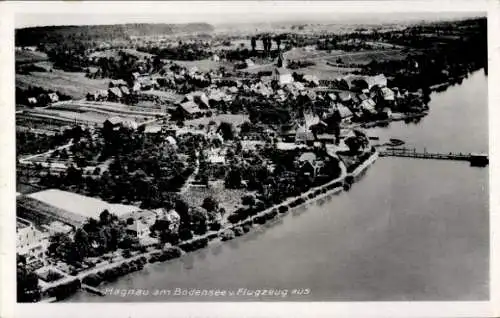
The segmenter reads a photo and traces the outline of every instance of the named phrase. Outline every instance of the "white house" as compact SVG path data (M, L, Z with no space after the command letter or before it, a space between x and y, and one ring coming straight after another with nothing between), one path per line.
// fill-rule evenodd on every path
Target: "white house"
M144 220L138 219L139 220L134 220L133 223L127 226L127 232L130 233L135 236L139 239L142 239L148 237L150 233L150 225L147 224Z
M16 251L19 255L23 255L41 258L43 258L48 247L49 243L48 237L49 238L48 234L41 231L35 228L33 224L27 220L20 218L16 218L16 232L17 236L16 243Z
M48 96L50 100L50 102L54 103L59 101L59 97L57 93L49 93Z
M281 85L289 84L293 82L293 78L292 75L287 69L283 68L275 68L273 75L273 79L279 83Z

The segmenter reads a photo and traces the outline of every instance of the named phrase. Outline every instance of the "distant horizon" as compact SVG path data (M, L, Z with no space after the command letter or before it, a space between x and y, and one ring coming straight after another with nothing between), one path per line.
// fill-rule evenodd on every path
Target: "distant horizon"
M57 4L49 2L44 8L36 5L28 11L24 9L15 15L15 29L37 27L134 24L175 24L206 23L214 26L298 23L317 24L337 23L368 24L385 24L411 22L426 20L451 20L480 17L486 17L485 1L478 1L473 3L461 1L434 1L428 0L417 2L386 1L382 4L390 3L392 12L387 10L387 6L381 6L379 1L370 1L334 2L330 1L306 2L299 1L283 2L274 2L270 1L258 2L244 1L239 3L231 1L223 2L194 2L196 10L193 10L193 3L179 2L174 4L162 2L155 3L155 10L151 13L151 6L135 3L133 12L126 6L120 3L90 2L80 3L74 2ZM112 14L104 13L111 11L116 12Z

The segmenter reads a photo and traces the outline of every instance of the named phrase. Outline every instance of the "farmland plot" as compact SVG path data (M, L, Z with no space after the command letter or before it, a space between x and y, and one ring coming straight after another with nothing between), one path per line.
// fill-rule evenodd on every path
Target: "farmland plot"
M408 53L404 53L400 50L396 49L397 50L387 50L367 51L355 52L351 53L347 53L333 57L327 60L327 61L331 63L335 63L339 57L344 63L349 64L365 65L369 64L372 60L379 61L388 61L393 60L397 61L404 60Z
M76 99L83 98L87 93L102 89L107 89L110 81L109 79L90 79L86 77L84 73L76 72L67 72L59 70L54 70L51 72L33 72L29 75L21 74L16 74L16 86L22 89L26 89L30 86L42 87L43 89L56 91Z
M47 54L42 52L25 50L20 50L22 51L16 51L15 54L15 59L16 63L20 63L21 64L39 62L48 60L48 58Z

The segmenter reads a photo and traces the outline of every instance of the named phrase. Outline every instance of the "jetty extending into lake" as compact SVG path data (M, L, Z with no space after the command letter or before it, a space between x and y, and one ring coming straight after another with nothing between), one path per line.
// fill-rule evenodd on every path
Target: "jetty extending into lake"
M473 166L485 166L489 164L488 154L457 153L449 152L451 153L442 153L428 152L424 149L423 151L419 151L415 148L399 148L389 147L384 150L379 150L379 156L384 157L401 157L423 159L453 160L469 161Z

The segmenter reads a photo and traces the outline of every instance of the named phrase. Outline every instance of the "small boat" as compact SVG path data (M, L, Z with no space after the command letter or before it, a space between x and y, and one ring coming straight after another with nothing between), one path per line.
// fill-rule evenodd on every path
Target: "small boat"
M376 136L369 136L369 138L368 136L369 140L379 140L380 138Z
M400 146L404 144L405 142L399 139L398 139L393 138L389 139L391 145L394 146Z

